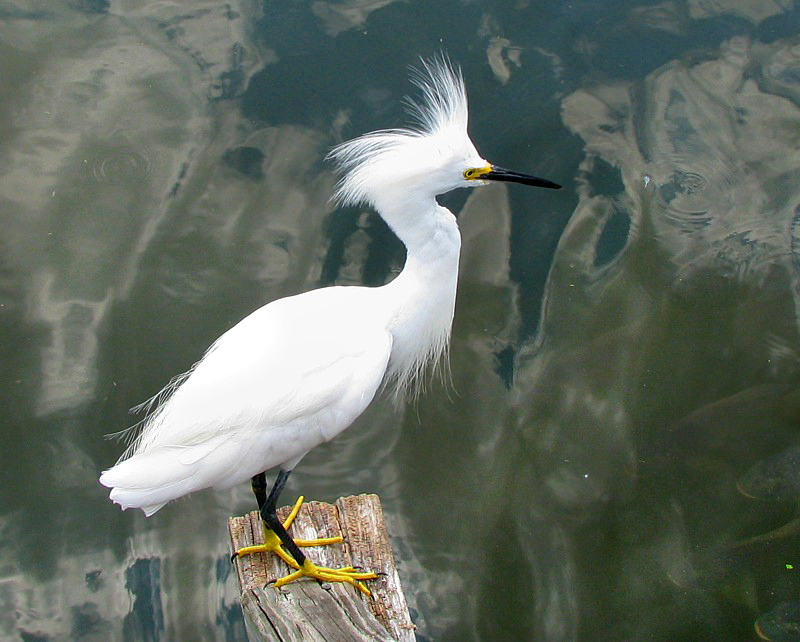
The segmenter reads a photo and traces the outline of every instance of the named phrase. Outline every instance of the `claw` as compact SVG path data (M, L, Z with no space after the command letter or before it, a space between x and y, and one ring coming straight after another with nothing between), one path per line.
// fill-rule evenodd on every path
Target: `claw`
M320 582L345 582L350 584L367 596L371 596L371 592L359 580L377 579L377 574L369 572L358 572L352 567L347 567L336 569L318 566L306 559L303 565L294 572L273 582L274 586L278 588L303 577L309 577L315 579Z
M372 594L360 580L376 579L378 574L370 572L364 572L351 566L336 569L316 565L306 559L301 568L295 560L284 548L278 536L270 529L264 526L264 543L238 549L231 557L232 562L235 558L256 553L274 553L295 571L286 576L269 582L278 588L303 577L309 577L315 579L321 583L344 582L349 583L368 597ZM339 536L327 538L321 538L309 540L295 539L295 543L301 547L330 545L343 542L343 538ZM300 496L283 523L284 528L288 530L295 519L304 501L304 497Z

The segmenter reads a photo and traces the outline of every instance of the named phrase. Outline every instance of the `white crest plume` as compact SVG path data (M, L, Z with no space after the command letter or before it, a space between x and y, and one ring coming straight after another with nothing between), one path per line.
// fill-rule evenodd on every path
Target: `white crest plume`
M439 146L447 147L452 140L467 139L468 112L467 97L460 68L453 66L445 55L441 54L429 60L421 59L421 69L411 67L411 80L423 92L419 101L406 97L405 101L409 114L417 121L418 129L402 128L374 131L334 147L327 157L335 162L341 178L337 185L334 198L343 205L375 204L373 195L377 189L401 182L405 177L399 169L405 167L412 170L425 157Z

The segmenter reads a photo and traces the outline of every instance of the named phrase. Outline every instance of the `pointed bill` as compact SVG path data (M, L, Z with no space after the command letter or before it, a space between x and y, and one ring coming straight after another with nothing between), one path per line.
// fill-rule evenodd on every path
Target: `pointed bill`
M485 180L501 182L513 182L531 186L553 189L561 189L560 185L548 180L533 176L508 170L488 163L485 167L469 169L465 174L466 180Z

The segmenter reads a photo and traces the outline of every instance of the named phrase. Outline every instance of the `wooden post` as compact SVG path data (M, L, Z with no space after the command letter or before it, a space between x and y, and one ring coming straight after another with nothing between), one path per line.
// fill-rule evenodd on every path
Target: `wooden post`
M255 554L236 559L236 565L240 586L242 606L250 640L287 641L378 640L414 642L414 629L400 584L379 498L375 495L361 495L337 499L335 505L311 501L304 505L289 531L294 538L307 539L343 535L343 544L303 549L315 564L332 567L353 566L378 573L378 579L365 581L372 595L369 599L348 584L336 583L321 586L317 581L302 579L277 589L267 583L289 573L289 567L273 554ZM263 542L263 531L258 511L230 519L228 523L232 550ZM289 513L289 506L277 511L282 520Z

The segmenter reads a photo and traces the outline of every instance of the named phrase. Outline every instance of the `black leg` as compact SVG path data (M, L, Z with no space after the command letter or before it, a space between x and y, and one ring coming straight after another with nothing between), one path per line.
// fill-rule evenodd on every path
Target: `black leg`
M256 498L259 510L260 512L266 502L267 496L266 489L267 491L267 484L266 473L263 472L256 475L251 478L251 486ZM231 556L231 563L238 557L238 552L234 552Z
M285 529L276 514L277 502L280 495L288 479L291 472L281 469L278 474L269 495L260 507L260 511L262 519L266 526L276 534L288 552L295 560L299 566L302 566L306 560L305 556Z
M267 498L267 481L265 472L262 472L252 477L251 482L251 486L256 498L259 510L261 510Z

